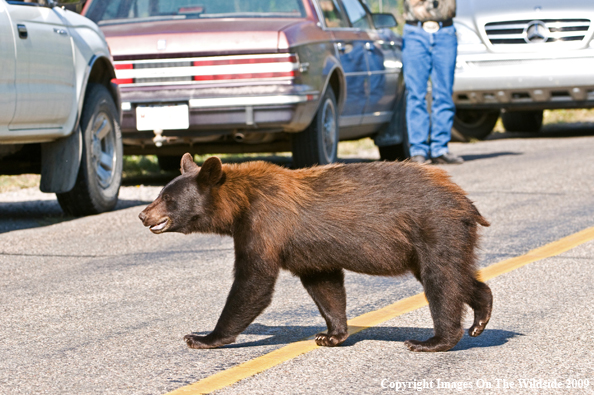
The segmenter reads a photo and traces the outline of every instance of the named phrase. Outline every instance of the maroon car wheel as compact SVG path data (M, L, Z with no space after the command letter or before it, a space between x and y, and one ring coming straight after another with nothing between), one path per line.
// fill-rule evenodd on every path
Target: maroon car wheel
M297 168L329 164L337 161L337 153L339 134L337 106L335 96L332 89L328 89L323 96L316 114L311 124L302 132L298 133L293 136L293 167Z

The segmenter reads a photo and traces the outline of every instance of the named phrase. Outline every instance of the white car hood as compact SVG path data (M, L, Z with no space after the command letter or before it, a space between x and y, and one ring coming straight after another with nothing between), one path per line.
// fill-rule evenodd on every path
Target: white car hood
M583 12L589 9L591 13L594 9L594 2L587 0L568 1L550 0L500 0L496 1L476 0L457 0L457 16L464 17L474 14L480 17L495 15L508 15L512 19L516 19L516 14L522 14L542 12L549 14L554 13L558 13L573 12L576 16L580 16Z
M457 0L457 14L456 21L464 23L469 27L481 28L485 23L499 21L553 19L564 19L568 18L579 19L594 19L594 1L590 0L575 0L571 1L547 0L500 0L496 1L480 0Z

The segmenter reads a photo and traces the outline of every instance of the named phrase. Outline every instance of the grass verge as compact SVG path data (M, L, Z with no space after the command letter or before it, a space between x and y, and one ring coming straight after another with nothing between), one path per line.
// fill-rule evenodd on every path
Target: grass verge
M12 176L0 175L0 193L9 192L9 191L39 186L40 179L40 175L32 174L23 174L25 175Z

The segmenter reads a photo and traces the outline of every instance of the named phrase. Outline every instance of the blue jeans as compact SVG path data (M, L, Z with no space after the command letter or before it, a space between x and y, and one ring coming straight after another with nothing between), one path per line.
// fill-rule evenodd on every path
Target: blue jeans
M407 89L407 125L411 156L420 155L427 157L438 157L448 152L448 144L451 138L451 131L455 111L455 107L452 97L457 51L457 40L454 26L443 27L435 33L427 33L420 27L406 24L404 28L403 41L403 68L404 78ZM426 95L429 76L432 82L432 113L430 118L427 110Z

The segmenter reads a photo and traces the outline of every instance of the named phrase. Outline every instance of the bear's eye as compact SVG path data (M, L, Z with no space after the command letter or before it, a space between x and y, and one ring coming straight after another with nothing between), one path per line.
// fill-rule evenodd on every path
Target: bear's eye
M166 202L172 201L173 200L170 195L165 194L162 196L162 200Z

